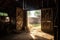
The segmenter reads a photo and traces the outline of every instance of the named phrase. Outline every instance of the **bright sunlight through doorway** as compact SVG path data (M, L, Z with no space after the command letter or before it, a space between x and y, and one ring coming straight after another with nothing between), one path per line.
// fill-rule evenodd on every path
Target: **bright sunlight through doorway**
M31 11L27 11L27 26L30 32L30 34L34 40L35 39L37 38L34 36L37 36L45 38L49 40L54 40L54 36L51 35L43 32L41 29L41 10L33 10ZM47 37L46 38L46 36L47 36Z
M28 23L27 21L28 27L30 30L31 31L36 31L36 29L40 31L41 31L41 10L35 10L31 11L27 11L27 19Z

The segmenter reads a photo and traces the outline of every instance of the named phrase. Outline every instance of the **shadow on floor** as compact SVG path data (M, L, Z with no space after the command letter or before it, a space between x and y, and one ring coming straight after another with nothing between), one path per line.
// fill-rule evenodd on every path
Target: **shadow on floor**
M11 34L0 38L0 40L48 40L48 39L38 36L35 36L35 39L30 35L30 33L23 32L19 34Z

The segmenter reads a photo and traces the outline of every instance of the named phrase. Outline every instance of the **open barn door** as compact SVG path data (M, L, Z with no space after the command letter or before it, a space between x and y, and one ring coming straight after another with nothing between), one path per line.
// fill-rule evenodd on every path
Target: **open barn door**
M45 8L41 9L41 25L42 27L41 26L42 31L50 34L53 34L53 13L52 8Z
M23 26L23 9L17 7L16 10L16 28L17 32L20 32Z

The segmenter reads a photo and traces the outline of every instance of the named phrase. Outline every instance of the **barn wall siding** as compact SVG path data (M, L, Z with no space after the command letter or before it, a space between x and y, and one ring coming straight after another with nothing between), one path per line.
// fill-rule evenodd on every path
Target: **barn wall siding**
M53 13L52 8L45 8L40 11L42 11L41 16L41 23L42 29L41 27L42 31L43 31L47 33L51 33L49 34L53 33Z

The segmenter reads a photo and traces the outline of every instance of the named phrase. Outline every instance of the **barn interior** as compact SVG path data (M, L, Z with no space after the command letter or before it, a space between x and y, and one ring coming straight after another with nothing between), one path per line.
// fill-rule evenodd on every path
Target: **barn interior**
M58 15L58 0L0 0L0 40L58 40L58 26L56 25L58 25L57 21Z

